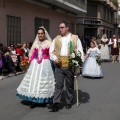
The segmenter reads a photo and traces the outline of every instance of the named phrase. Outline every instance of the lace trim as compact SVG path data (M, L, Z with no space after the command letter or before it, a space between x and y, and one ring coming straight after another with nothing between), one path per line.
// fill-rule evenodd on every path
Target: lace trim
M52 70L51 65L49 60L43 60L41 64L38 64L36 60L33 60L28 70L28 71L23 79L21 83L17 89L18 94L23 95L28 97L43 98L50 98L54 95L55 83L54 75ZM42 66L43 64L43 68Z

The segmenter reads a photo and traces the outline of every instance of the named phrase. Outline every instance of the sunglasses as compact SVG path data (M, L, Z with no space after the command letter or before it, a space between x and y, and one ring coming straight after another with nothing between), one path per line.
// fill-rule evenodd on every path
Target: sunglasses
M62 29L66 27L67 26L62 26L64 27L59 27L59 29Z

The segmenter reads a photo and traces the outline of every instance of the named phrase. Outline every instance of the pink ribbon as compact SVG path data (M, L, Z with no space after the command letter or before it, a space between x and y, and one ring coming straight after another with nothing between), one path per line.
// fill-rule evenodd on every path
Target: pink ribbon
M35 48L34 51L31 56L30 61L31 63L33 59L37 59L38 64L40 64L42 61L42 59L50 59L49 54L49 48L46 48L41 50L42 54L42 58L40 59L39 60L38 53L38 48Z

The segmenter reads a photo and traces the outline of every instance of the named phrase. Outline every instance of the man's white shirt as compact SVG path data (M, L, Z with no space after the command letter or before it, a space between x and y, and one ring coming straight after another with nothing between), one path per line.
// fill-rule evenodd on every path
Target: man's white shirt
M71 34L70 32L67 36L63 36L62 38L62 42L61 40L62 44L61 47L60 56L68 56L68 43L70 42L71 38ZM81 56L83 62L84 61L84 57L83 48L80 40L78 37L77 44L77 51L80 51L81 52ZM54 50L55 39L54 39L50 48L50 59L54 61L57 59L56 55L55 55L52 53Z

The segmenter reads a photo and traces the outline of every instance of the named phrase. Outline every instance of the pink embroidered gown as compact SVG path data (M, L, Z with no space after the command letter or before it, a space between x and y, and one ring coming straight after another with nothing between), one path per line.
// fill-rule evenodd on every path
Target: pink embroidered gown
M37 45L35 49L34 47L34 50L30 59L31 63L27 72L19 86L18 85L17 92L17 96L22 99L28 101L39 103L45 103L52 102L52 98L54 94L55 82L54 76L51 65L49 57L49 50L50 44L49 46L49 41L45 40L41 45Z

